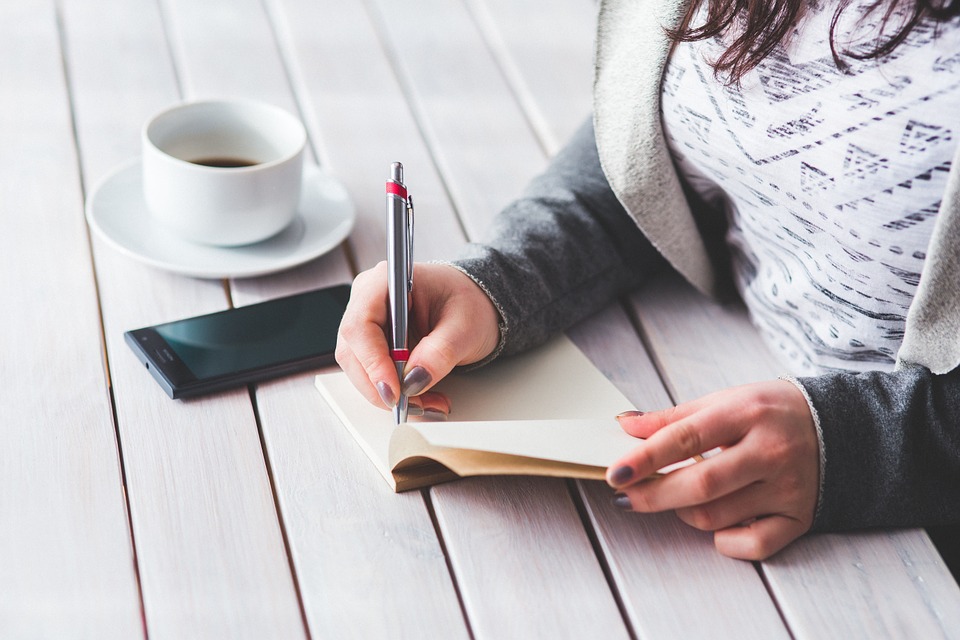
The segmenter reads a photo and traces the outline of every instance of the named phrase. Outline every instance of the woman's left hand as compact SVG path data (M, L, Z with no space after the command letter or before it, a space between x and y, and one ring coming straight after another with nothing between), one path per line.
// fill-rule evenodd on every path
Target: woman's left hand
M607 482L622 493L614 503L641 513L675 510L679 518L695 528L714 532L715 547L724 555L749 560L763 560L778 551L811 528L819 492L819 446L813 419L803 394L790 382L779 380L730 388L663 411L617 417L627 433L647 440L607 470ZM649 477L659 469L717 447L723 451L697 463L660 476Z

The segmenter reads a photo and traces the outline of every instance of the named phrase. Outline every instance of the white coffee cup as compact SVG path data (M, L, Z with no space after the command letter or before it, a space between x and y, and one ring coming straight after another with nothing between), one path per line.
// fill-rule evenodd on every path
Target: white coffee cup
M199 243L223 246L234 246L254 243L273 236L289 225L295 216L300 197L306 133L299 119L280 108L256 102L235 100L220 100L184 103L162 111L147 122L142 132L144 198L152 216L181 237Z

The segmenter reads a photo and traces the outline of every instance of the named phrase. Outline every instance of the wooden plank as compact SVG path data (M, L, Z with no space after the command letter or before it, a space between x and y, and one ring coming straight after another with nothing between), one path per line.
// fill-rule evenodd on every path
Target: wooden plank
M170 402L123 344L122 331L157 322L224 308L227 302L220 282L177 277L144 267L95 241L94 250L107 345L128 482L128 491L142 583L147 627L151 637L298 637L305 631L281 533L252 406L245 390L188 402ZM64 4L64 19L83 172L88 184L112 166L139 154L139 127L150 113L180 99L160 15L153 2L104 1Z
M306 615L313 637L405 638L463 638L470 637L436 532L420 492L395 495L314 388L312 373L257 386L257 399L266 441Z
M555 154L592 112L593 55L592 44L595 36L597 7L595 3L582 0L561 0L551 3L548 11L542 4L510 0L466 0L488 44L547 155Z
M297 108L267 15L260 0L186 2L182 0L160 0L169 40L183 95L192 99L226 98L235 97L268 102L295 113Z
M868 640L879 638L960 638L960 589L925 533L919 530L809 536L801 540L763 564L772 590L796 638L824 638L829 629L830 636Z
M468 633L436 532L422 496L417 493L397 497L388 489L349 434L313 388L313 372L256 387L256 399L261 428L306 618L313 637L403 637L464 637ZM297 105L289 86L274 79L287 77L269 15L260 2L229 1L200 3L169 0L166 5L181 78L197 94L226 95L263 100L288 108L313 112L308 95ZM299 268L264 278L233 281L231 288L236 306L352 279L343 250ZM319 148L330 169L335 170L335 161L354 146L333 149ZM382 178L370 189L380 211L383 203ZM273 20L279 25L288 22L281 9L273 8ZM369 103L379 104L379 87L370 86ZM292 44L289 40L282 44L288 52Z
M795 638L846 637L924 637L957 634L960 611L960 591L923 530L804 536L761 567L789 627ZM766 348L741 307L716 305L676 278L666 278L634 295L632 303L678 402L690 400L710 391L761 379L775 378L783 370ZM714 354L715 363L703 357L706 353Z
M55 10L51 2L19 2L0 5L0 140L4 141L0 161L0 286L4 307L0 335L0 414L3 418L0 441L0 637L55 637L142 638L139 597L111 408L103 369L99 319L67 96Z
M624 609L637 630L638 637L661 638L790 638L772 601L766 594L756 571L751 564L723 557L716 552L711 534L698 531L682 523L673 513L647 514L628 513L609 505L610 490L603 482L580 482L581 490L593 521L601 547L608 559L612 576L621 590Z
M438 0L422 0L399 2L375 0L382 36L408 92L408 96L421 129L468 235L472 238L479 238L493 216L520 193L532 177L546 166L546 160L529 126L469 14L462 5Z
M402 161L405 166L405 179L416 204L416 260L422 261L452 258L465 237L451 206L444 183L435 170L429 149L424 143L405 96L362 3L343 3L332 0L265 0L274 19L296 94L303 100L302 116L319 154L320 162L341 179L357 206L357 222L349 243L357 270L368 269L385 258L384 187L391 161Z
M754 328L742 303L716 304L698 294L675 274L666 274L653 281L633 297L633 306L640 320L655 358L666 372L665 382L678 403L724 388L777 377L787 372L765 346Z
M452 565L460 583L463 601L476 638L588 637L623 638L628 634L593 554L590 544L564 482L552 479L499 477L495 478L474 478L436 487L431 492Z

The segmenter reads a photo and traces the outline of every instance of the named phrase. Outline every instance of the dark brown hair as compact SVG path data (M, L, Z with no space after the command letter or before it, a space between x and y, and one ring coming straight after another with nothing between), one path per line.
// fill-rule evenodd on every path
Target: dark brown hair
M811 0L692 0L678 29L667 31L674 42L690 42L721 36L729 40L726 50L711 64L718 78L725 77L727 84L734 85L773 51L776 46L787 39L793 29L805 15ZM847 69L843 56L858 60L880 58L893 51L921 21L928 18L940 23L960 15L960 0L873 0L864 10L864 17L882 11L880 34L875 46L864 51L839 51L836 44L836 29L842 13L847 10L853 0L839 0L830 25L830 45L833 58L840 69ZM707 16L703 25L691 29L690 24L704 2L707 2ZM886 34L888 23L895 14L900 25L890 34Z

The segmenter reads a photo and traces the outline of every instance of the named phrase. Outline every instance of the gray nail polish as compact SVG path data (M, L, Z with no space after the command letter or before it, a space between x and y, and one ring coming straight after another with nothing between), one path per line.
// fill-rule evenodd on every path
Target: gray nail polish
M401 389L404 394L410 396L415 396L424 390L431 382L432 378L428 371L422 367L417 366L407 373L402 382Z
M629 499L627 495L621 494L616 494L611 501L614 506L624 510L630 510L632 506Z
M615 468L610 477L613 485L622 485L627 483L633 478L633 469L628 466L622 466Z
M448 419L448 415L442 411L431 408L424 408L418 405L411 404L408 408L408 416L413 417L422 417L426 421L445 421Z
M392 408L396 403L396 398L390 386L385 381L381 381L376 384L376 388L381 399L386 406Z

